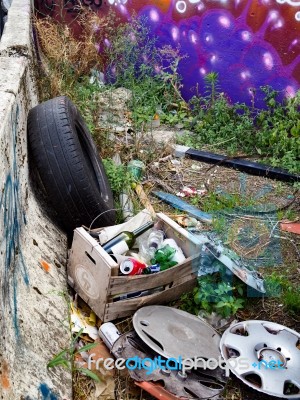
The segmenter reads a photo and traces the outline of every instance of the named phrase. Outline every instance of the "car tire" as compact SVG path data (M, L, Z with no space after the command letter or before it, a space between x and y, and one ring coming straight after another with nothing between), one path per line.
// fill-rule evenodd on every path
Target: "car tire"
M115 224L115 214L113 197L101 159L86 125L77 108L67 97L63 96L46 101L31 109L28 116L28 132L29 150L39 174L48 197L54 207L61 222L67 231L83 225L89 226L95 219L94 227L106 226Z

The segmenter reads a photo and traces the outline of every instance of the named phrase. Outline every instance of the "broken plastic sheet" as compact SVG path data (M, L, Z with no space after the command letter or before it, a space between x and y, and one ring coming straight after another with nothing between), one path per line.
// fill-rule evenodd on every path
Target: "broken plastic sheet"
M267 211L269 207L265 206L262 208L255 207L249 208L239 208L227 210L217 213L213 217L219 221L219 228L217 233L222 242L227 244L240 258L241 261L249 267L255 269L262 267L268 267L279 266L282 262L282 258L280 242L280 226L276 211Z
M197 267L198 277L217 272L219 272L223 264L220 261L225 262L224 265L248 285L253 288L264 293L265 289L263 281L258 273L261 267L279 266L282 262L280 243L280 228L275 212L261 211L255 209L235 208L237 209L224 210L214 213L213 218L214 231L199 232L192 228L190 229L194 235L203 241L203 235L207 237L209 245L204 244L202 247Z

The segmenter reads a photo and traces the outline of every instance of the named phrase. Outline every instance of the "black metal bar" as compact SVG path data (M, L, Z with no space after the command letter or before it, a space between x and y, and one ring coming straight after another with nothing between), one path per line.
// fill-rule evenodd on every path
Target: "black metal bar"
M212 164L218 164L227 167L231 168L254 175L263 176L272 179L288 182L300 182L300 175L294 175L284 170L253 162L247 160L235 159L229 159L225 156L220 155L203 151L196 150L192 149L188 149L185 154L187 156L192 159Z

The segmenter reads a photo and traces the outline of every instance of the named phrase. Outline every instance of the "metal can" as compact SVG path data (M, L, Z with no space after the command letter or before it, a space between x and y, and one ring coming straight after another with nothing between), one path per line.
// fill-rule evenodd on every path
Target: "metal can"
M99 329L99 336L110 350L121 335L117 328L113 323L109 322L102 324Z
M128 259L122 261L120 265L120 272L124 275L139 275L143 273L143 271L147 266L146 264L136 259L132 258L128 258Z
M155 273L160 272L160 266L159 264L156 264L148 266L143 270L143 272L141 273L146 274L151 274Z

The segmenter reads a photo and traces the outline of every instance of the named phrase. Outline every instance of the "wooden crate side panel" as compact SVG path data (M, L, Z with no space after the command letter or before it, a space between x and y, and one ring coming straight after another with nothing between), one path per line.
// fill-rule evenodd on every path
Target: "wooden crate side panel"
M112 277L110 281L109 295L114 295L136 291L151 289L159 286L163 286L171 283L193 273L196 275L200 260L200 256L199 254L189 258L184 262L165 271L160 272L155 274L147 275L139 275L128 277L126 276Z
M103 318L107 299L107 295L110 284L111 271L111 267L117 265L112 259L108 261L106 252L103 256L103 250L97 242L82 228L77 228L74 233L74 236L72 248L70 252L67 269L68 273L68 282L75 290L79 295L92 309L101 319Z
M104 319L105 322L110 321L115 319L132 315L138 309L144 306L149 305L163 304L178 299L182 294L191 290L195 287L197 280L196 274L191 274L184 277L174 286L159 293L134 299L126 300L121 301L113 303L107 303Z
M201 249L201 246L195 237L195 236L190 233L189 232L163 213L158 213L157 216L160 220L162 225L162 229L163 229L167 237L175 240L179 247L181 247L186 257L190 257L195 255L199 253Z

